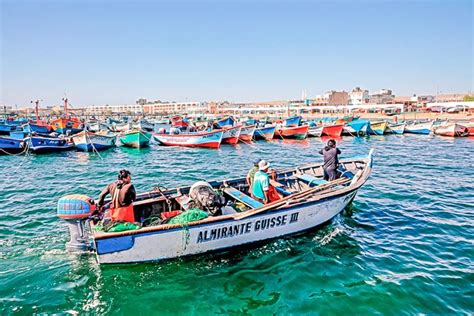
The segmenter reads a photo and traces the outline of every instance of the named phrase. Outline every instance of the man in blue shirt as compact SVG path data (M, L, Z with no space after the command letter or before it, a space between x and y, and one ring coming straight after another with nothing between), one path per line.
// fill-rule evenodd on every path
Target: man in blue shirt
M269 176L267 172L271 164L265 161L266 160L261 160L258 164L259 171L254 176L252 189L253 197L261 202L265 204L269 202L268 194L269 190L270 181Z

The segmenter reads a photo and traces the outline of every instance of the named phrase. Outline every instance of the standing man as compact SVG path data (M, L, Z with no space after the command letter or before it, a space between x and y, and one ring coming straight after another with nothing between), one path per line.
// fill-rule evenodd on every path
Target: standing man
M269 190L270 182L269 176L267 172L271 164L265 161L266 160L261 160L258 164L259 171L255 173L253 184L252 192L252 196L257 200L265 204L270 202L268 194Z
M255 174L259 171L259 169L258 165L261 160L262 159L259 159L255 160L252 167L248 172L247 177L246 175L246 180L249 187L249 191L252 195L252 185L254 178Z
M327 142L327 146L318 152L323 155L324 161L323 169L324 171L324 179L328 181L332 181L338 178L337 167L339 163L338 160L338 154L341 154L341 152L336 146L336 140L331 139Z
M136 193L133 185L131 182L131 173L127 170L124 169L119 171L118 180L108 185L100 194L98 204L99 210L103 207L105 198L109 193L112 197L109 210L110 216L113 221L118 221L135 222L134 209L132 204L136 197Z

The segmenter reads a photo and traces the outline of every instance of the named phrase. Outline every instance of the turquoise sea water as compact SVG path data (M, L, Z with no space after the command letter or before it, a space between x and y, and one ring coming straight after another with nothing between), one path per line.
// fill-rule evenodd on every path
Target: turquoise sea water
M376 149L375 165L372 176L358 194L350 209L319 230L299 236L281 239L250 249L157 263L110 266L98 266L93 256L77 257L66 253L64 246L69 237L66 225L54 216L57 198L69 193L83 193L96 197L104 186L115 179L117 169L128 168L133 172L133 180L138 191L147 191L159 184L170 187L192 183L197 180L243 176L255 158L260 157L270 161L276 169L321 160L317 152L323 145L322 140L259 142L253 145L224 146L219 150L207 150L152 146L144 150L117 148L101 153L103 160L94 154L76 152L20 157L0 156L0 308L3 314L61 313L70 314L250 314L254 315L285 314L474 314L474 138L452 139L428 136L407 135L364 138L345 138L338 142L344 157L366 154L371 147Z

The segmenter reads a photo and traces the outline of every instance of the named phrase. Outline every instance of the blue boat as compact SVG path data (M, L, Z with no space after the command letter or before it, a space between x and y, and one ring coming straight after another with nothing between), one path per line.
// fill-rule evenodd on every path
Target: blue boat
M51 132L51 130L50 126L37 124L32 123L28 123L24 125L23 124L23 129L28 132L43 133L47 133Z
M0 124L0 135L9 135L11 131L12 132L15 131L16 127L16 126L8 124Z
M420 134L422 134L429 135L433 126L433 122L431 121L429 122L416 122L410 123L405 126L405 133Z
M216 124L217 127L220 128L229 127L233 127L235 123L235 121L233 117L230 116L224 119L219 120Z
M0 139L0 154L17 154L26 151L25 146L25 144L23 140L17 139L1 136Z
M367 120L357 119L347 123L343 130L345 134L353 135L357 136L360 135L364 135L367 133L367 129L369 125L369 121Z
M55 137L33 136L28 137L28 144L31 150L35 152L39 152L44 153L60 151L67 150L74 148L74 145L69 143L64 139Z
M261 139L265 140L270 141L273 139L276 128L276 126L270 126L266 127L256 127L255 131L253 136L255 140L259 140Z
M293 116L295 117L288 118L284 120L282 126L284 127L299 126L301 122L302 118L301 116Z

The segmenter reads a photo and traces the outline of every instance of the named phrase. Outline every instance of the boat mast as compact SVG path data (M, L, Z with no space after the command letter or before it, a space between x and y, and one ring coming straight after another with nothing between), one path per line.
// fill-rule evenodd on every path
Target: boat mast
M38 100L34 101L30 101L30 103L35 103L35 107L36 119L36 123L39 124L39 102L43 100L41 100L36 99Z
M65 115L67 118L68 114L67 110L68 104L68 98L64 97L66 98L62 98L62 99L64 102L64 107Z

